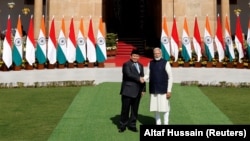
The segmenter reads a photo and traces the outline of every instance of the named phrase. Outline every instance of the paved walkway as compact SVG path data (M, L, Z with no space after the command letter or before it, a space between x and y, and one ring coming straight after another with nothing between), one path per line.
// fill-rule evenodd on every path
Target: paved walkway
M114 67L110 68L79 68L51 69L35 70L37 69L32 70L10 71L0 71L0 83L10 83L23 82L27 85L31 85L35 82L59 81L69 81L74 80L78 81L87 80L94 80L94 83L97 84L104 82L121 82L122 76L121 67ZM183 81L198 81L201 83L217 83L221 81L232 82L236 83L243 82L250 82L250 69L225 68L184 68L180 67L178 68L173 68L173 75L175 83L179 83ZM146 67L145 70L146 72Z

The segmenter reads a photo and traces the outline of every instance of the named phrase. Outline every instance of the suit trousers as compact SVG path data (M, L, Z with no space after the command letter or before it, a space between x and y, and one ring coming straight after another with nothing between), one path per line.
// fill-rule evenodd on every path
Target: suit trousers
M120 128L125 128L126 126L131 127L136 127L136 121L137 121L139 105L141 97L141 94L137 94L139 95L135 98L130 97L122 95L121 102L122 100L122 106L120 118Z

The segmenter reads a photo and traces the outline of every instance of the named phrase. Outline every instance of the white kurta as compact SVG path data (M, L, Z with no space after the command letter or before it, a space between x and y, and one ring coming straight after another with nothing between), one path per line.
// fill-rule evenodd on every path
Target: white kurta
M151 112L155 111L162 112L169 112L170 110L170 104L169 99L166 98L166 94L150 94L150 110ZM168 92L171 92L173 83L173 80L171 67L169 62L168 61L165 67L165 69L168 74L168 86L165 87L168 87ZM149 67L150 69L150 63L148 66L148 69L144 77L145 80L148 80L149 78L150 71Z

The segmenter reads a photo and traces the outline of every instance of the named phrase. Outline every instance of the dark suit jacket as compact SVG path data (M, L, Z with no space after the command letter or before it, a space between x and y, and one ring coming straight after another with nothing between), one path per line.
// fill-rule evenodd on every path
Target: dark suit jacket
M141 94L142 90L144 93L146 90L146 86L144 82L143 85L140 81L140 77L143 77L144 75L144 71L143 66L142 64L138 62L139 67L140 71L140 74L137 70L131 59L123 64L122 71L123 75L122 77L122 81L120 93L122 95L134 98L137 97L138 94Z

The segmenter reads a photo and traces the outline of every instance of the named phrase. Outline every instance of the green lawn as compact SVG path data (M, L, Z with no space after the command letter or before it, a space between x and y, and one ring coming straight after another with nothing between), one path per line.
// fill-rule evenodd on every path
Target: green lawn
M130 140L132 141L139 140L139 133L134 133L130 131L126 131L123 133L118 133L117 126L119 118L121 102L119 93L120 83L116 82L108 82L93 86L54 88L26 88L0 89L0 141L78 141L86 140L87 141L94 141L98 140L107 141L125 141ZM181 124L250 124L250 114L248 108L250 106L249 101L250 95L246 93L250 90L246 88L229 88L207 87L185 86L180 86L180 84L174 84L171 101L170 124L174 125ZM154 124L153 113L149 113L149 95L148 93L142 98L139 112L138 127L142 124Z

